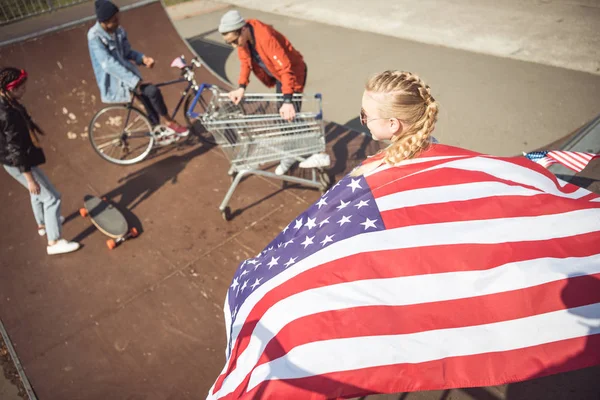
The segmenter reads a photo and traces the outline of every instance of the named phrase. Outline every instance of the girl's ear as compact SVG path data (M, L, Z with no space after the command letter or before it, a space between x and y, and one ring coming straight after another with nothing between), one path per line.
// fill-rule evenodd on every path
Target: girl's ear
M391 134L391 136L394 136L401 135L404 130L403 122L396 118L390 118L388 122L388 128Z

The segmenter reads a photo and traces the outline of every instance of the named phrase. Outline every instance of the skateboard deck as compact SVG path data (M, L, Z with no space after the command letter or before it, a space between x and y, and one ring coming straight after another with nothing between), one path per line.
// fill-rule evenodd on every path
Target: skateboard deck
M100 231L112 239L107 241L107 245L111 250L118 244L130 237L137 237L137 230L133 228L129 230L127 221L120 211L107 201L96 196L86 195L84 198L84 208L80 209L80 214L85 217L89 216L92 222L96 227Z

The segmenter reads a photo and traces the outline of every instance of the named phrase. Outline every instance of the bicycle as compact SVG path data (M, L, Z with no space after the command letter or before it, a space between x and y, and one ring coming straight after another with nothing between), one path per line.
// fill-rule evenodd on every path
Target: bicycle
M150 120L147 113L134 106L136 100L141 102L140 95L137 91L133 89L131 100L125 104L108 105L100 110L93 116L88 129L89 138L93 148L100 157L112 163L120 165L131 165L143 161L154 148L181 142L174 140L177 136L172 130L161 124L153 125ZM197 85L194 69L202 66L198 58L191 59L190 64L186 64L184 55L174 59L170 66L181 69L182 77L178 79L156 84L158 88L185 82L188 83L182 94L170 118L175 118L183 103L184 117L188 127L192 130L194 121L189 117L187 112L191 107L197 93L202 91L205 85ZM211 133L204 131L194 133L205 143L213 146L216 142ZM201 105L205 106L204 101L200 96Z

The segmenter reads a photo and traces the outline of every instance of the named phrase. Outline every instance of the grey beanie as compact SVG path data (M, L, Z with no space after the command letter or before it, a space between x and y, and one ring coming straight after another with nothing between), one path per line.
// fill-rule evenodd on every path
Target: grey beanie
M247 23L242 17L238 10L231 10L226 13L222 16L218 29L218 31L223 34L235 31L243 27Z

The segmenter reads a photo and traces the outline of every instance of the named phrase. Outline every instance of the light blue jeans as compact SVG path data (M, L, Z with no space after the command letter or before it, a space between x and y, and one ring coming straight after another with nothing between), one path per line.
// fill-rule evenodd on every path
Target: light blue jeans
M51 183L42 170L36 167L32 167L31 172L34 178L40 187L40 193L37 195L30 194L32 207L37 224L45 227L48 241L55 241L61 239L61 225L60 221L61 209L61 198L60 194ZM28 183L23 173L16 167L4 165L4 169L14 178L26 188L28 189Z

